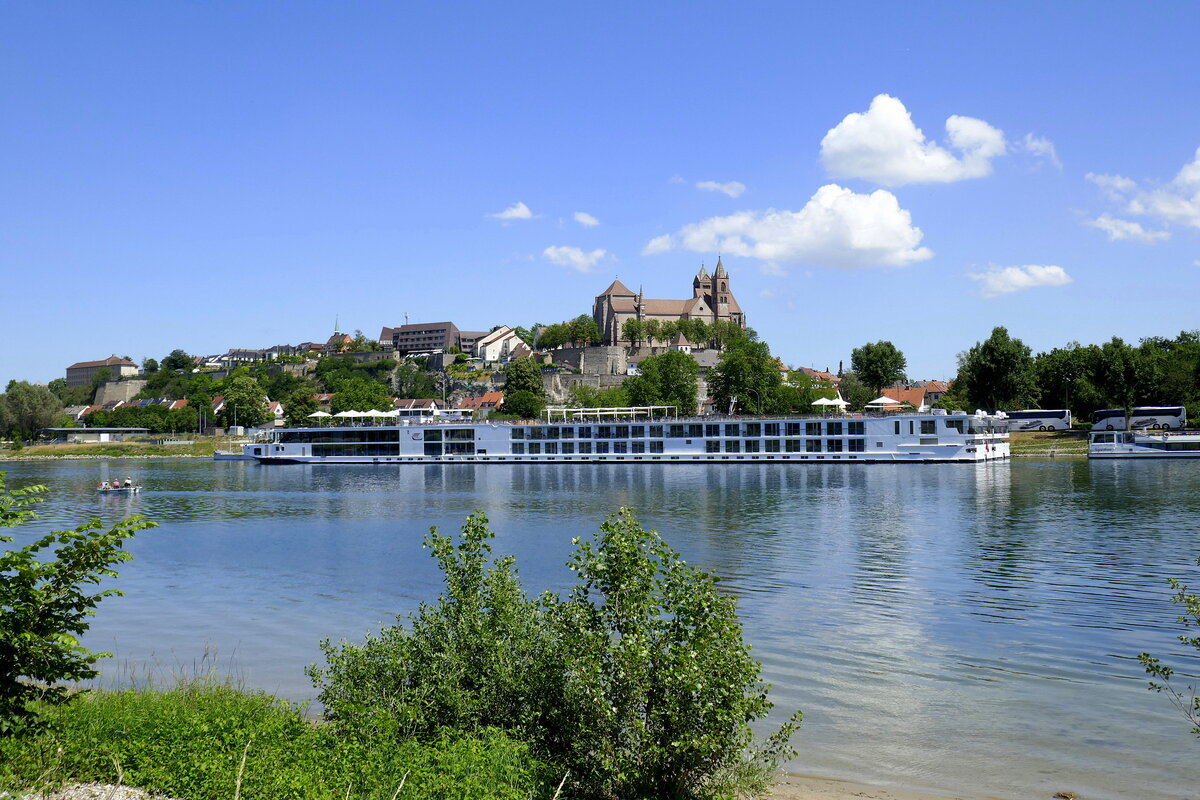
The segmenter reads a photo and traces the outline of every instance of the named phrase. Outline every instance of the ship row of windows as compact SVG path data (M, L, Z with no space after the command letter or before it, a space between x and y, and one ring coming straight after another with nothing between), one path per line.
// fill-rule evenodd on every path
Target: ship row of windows
M516 440L605 439L677 438L766 437L795 436L861 436L865 434L864 421L839 421L821 422L714 423L706 423L633 425L555 426L517 426L512 429L511 438ZM922 421L922 432L933 432L934 420ZM932 429L925 430L927 422Z
M865 439L859 439L821 439L749 440L742 441L730 439L723 441L706 440L706 453L751 453L844 452L865 452ZM542 442L516 442L511 445L513 455L635 454L664 452L663 441L602 441L590 442L546 441Z

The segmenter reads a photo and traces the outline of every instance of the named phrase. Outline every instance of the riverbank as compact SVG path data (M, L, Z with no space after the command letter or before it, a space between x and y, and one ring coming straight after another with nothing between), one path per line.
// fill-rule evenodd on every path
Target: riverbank
M1013 457L1040 457L1087 456L1087 431L1056 431L1016 432L1010 433L1010 452Z
M0 461L67 459L91 459L95 458L116 459L199 458L210 458L217 449L228 449L229 445L224 437L214 437L208 436L174 444L138 441L90 443L63 443L28 445L18 450L7 450L0 452Z

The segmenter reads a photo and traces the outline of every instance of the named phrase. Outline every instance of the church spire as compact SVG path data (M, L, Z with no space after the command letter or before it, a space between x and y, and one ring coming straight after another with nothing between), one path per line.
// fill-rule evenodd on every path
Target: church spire
M722 278L727 278L728 276L723 265L722 259L719 254L716 267L716 271L714 277L719 279Z

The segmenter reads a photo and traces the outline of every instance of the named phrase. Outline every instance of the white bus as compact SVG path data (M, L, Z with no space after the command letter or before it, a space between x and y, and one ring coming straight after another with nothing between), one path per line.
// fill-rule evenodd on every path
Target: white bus
M1069 430L1072 423L1071 412L1066 409L1027 409L1007 412L1009 431L1042 431Z
M1185 409L1179 405L1170 407L1133 407L1131 416L1127 422L1124 409L1099 409L1094 412L1092 430L1101 430L1174 429L1184 428L1186 422Z

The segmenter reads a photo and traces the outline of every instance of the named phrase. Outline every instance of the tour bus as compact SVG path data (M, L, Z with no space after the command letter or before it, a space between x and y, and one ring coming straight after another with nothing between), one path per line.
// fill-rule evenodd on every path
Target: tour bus
M1066 409L1027 409L1007 412L1009 431L1042 431L1069 430L1072 423L1071 412Z
M1098 430L1172 429L1179 429L1184 427L1186 420L1184 407L1179 406L1171 407L1136 407L1132 409L1132 414L1127 423L1124 409L1099 409L1094 412L1092 428Z

